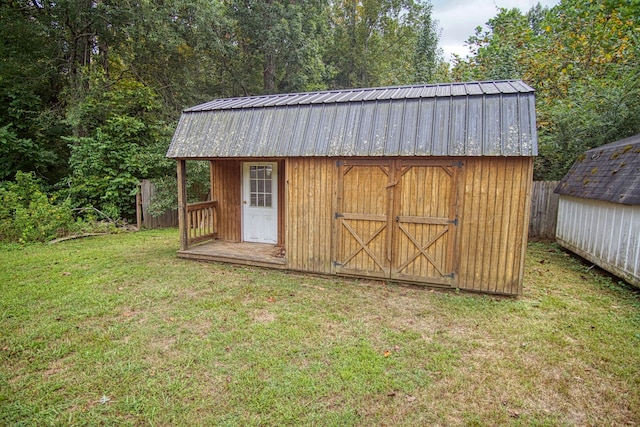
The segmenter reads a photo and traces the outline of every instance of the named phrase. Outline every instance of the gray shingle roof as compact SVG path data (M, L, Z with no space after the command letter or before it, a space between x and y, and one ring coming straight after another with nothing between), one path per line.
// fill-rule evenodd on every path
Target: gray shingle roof
M170 158L253 157L336 156L537 156L534 90L520 81L493 81L376 88L259 96L215 100L184 110L167 153Z
M555 190L557 194L589 199L594 199L629 205L640 205L640 134L612 143L589 150L579 157L570 170L559 183Z

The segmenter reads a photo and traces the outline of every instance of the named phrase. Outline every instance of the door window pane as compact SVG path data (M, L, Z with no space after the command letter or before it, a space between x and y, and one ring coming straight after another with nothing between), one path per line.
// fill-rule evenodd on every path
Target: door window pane
M272 166L263 165L265 166L250 165L250 201L252 207L272 207Z

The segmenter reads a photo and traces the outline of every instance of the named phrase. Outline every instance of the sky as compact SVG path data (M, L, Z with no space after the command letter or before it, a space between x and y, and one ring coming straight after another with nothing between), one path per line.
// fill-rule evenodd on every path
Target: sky
M498 8L512 8L516 7L525 12L539 2L544 6L551 7L558 4L560 0L432 0L433 10L432 17L437 20L442 31L440 38L440 45L444 52L445 60L449 61L454 52L464 58L470 52L464 44L467 39L473 35L477 26L483 26L491 18L498 14Z

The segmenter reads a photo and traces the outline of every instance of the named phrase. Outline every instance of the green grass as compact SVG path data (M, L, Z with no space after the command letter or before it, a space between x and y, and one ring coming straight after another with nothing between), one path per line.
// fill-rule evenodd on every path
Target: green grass
M503 298L373 282L324 278L176 259L177 230L162 230L88 238L51 245L5 246L0 251L0 425L320 425L324 426L375 425L631 425L640 423L640 301L636 293L549 244L530 243L523 297Z

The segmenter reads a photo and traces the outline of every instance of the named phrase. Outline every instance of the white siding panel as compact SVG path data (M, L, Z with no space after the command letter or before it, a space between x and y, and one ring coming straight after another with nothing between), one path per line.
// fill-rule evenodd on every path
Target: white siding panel
M628 239L627 254L625 259L627 267L631 273L637 277L640 277L640 261L639 263L640 255L640 209L636 209L636 216L629 216L629 233L630 239ZM640 208L638 205L636 208Z
M636 286L640 286L640 206L617 204L603 201L561 196L559 202L556 238L561 245L573 251L604 269L623 278Z
M633 264L635 265L634 274L635 276L640 277L640 215L635 217L634 218L634 224L636 236L634 243L634 253L630 259L633 259Z

